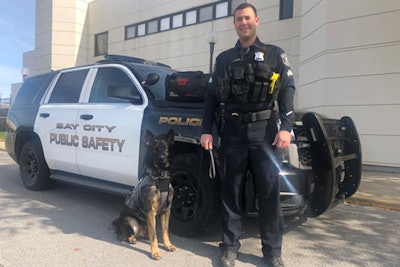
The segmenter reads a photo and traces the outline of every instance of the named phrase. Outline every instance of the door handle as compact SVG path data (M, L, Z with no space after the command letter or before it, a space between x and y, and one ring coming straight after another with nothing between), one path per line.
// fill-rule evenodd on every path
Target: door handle
M43 118L47 118L51 115L48 113L40 113L40 115L39 116Z
M80 114L80 119L86 120L90 120L94 118L94 116L89 114L82 114L81 116Z

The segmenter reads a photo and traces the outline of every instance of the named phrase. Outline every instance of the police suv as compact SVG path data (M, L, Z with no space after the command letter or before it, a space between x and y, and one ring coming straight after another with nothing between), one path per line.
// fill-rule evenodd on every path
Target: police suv
M199 142L204 94L208 76L198 71L178 72L163 64L125 56L109 55L95 64L54 71L30 77L24 82L8 114L5 140L7 152L19 165L21 179L28 189L41 190L49 188L54 181L60 181L110 192L125 195L137 184L143 172L143 162L145 150L143 136L147 129L158 135L164 135L172 128L175 133L174 162L171 174L175 193L171 213L171 230L177 234L187 236L197 235L209 228L219 215L219 177L209 178L215 157L202 149ZM282 209L285 215L294 214L311 217L315 217L354 194L359 186L361 174L361 148L356 128L351 118L330 119L312 112L297 112L293 130L292 142L288 150L275 151L279 160ZM242 203L243 213L257 212L257 193L249 170L246 182L243 186Z

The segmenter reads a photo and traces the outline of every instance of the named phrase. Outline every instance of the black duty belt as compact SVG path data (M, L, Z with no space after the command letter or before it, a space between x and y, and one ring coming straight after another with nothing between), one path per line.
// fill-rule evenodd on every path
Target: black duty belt
M261 110L263 111L253 112L249 112L245 113L239 112L227 112L226 116L226 120L232 123L233 125L238 126L248 123L256 122L259 121L264 120L268 120L271 116L271 110Z

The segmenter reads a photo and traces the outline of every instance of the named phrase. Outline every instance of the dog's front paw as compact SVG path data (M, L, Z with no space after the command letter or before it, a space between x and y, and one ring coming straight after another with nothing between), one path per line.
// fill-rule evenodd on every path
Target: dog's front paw
M127 239L127 241L131 244L136 244L137 242L136 237L135 239L135 235L131 235L133 236L129 236Z
M165 245L165 249L170 252L176 251L176 247L174 245L170 244L169 245Z
M154 260L160 260L161 258L161 253L157 250L158 251L153 251L151 254L151 255Z

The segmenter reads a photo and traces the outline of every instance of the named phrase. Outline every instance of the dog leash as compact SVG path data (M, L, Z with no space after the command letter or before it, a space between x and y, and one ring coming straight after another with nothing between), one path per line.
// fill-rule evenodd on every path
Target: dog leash
M211 163L210 161L209 176L212 180L213 179L216 177L216 169L215 164L214 155L211 148L210 150L209 148L210 158Z

